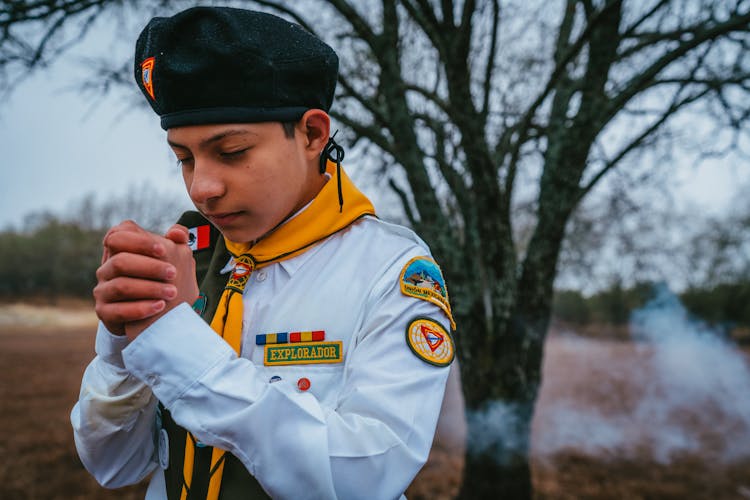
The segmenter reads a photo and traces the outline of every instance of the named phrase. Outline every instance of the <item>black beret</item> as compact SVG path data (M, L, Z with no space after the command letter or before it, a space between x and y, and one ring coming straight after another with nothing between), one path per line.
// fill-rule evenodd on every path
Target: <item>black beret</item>
M309 109L329 110L332 103L338 72L338 58L333 49L300 26L270 14L226 7L194 7L170 17L155 17L146 26L137 40L135 54L135 79L155 112L160 115L162 129L186 125L278 121L296 121Z

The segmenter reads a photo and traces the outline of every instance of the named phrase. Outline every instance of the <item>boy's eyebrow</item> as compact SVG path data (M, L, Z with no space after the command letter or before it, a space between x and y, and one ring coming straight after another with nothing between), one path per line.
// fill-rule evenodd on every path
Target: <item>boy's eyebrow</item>
M230 129L218 133L212 136L201 141L199 147L204 148L213 143L230 136L241 135L245 135L249 134L258 135L251 131L243 129ZM188 147L172 141L168 139L166 140L170 146L185 149L189 149Z

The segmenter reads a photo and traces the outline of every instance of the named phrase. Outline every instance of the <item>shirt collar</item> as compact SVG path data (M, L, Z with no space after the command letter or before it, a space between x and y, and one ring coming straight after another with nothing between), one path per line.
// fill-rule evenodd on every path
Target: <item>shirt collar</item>
M320 245L317 243L302 253L290 259L285 259L278 263L286 271L291 275L295 272L309 259L311 255L315 253ZM278 226L280 227L286 224L304 212L313 203L314 199L313 199ZM230 272L234 269L234 258L230 256L229 260L224 267L220 270L220 274L226 274ZM330 174L324 173L328 180L330 180Z

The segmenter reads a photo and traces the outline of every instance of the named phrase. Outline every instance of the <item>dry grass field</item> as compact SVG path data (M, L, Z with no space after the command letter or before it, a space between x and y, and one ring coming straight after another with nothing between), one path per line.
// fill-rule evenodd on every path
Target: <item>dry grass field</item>
M76 400L83 370L93 355L93 334L96 325L91 313L78 307L64 314L53 308L24 306L0 308L0 446L0 454L4 457L0 465L0 499L142 499L145 490L141 487L126 488L115 493L102 489L83 468L75 452L69 418L69 413Z
M683 352L675 352L673 346L648 345L553 335L547 341L544 366L544 381L533 424L534 482L537 499L750 499L750 356L728 346L716 356L711 345L697 345Z
M727 376L721 375L730 363L711 358L711 370L696 373L690 357L686 366L668 364L657 349L624 342L601 341L555 334L548 340L544 370L545 379L534 423L534 483L538 499L750 499L750 419L746 396L736 393L736 382L750 388L750 380L734 381L730 375L743 374L741 365ZM94 317L87 311L71 307L65 315L58 309L40 307L0 306L0 454L0 499L143 499L144 485L113 491L103 490L86 473L75 455L68 415L76 399L82 371L93 354ZM450 498L457 487L455 474L443 474L439 466L427 471L423 498ZM436 459L449 471L461 467L461 458L438 452ZM695 391L702 383L709 392ZM660 371L666 362L668 371Z

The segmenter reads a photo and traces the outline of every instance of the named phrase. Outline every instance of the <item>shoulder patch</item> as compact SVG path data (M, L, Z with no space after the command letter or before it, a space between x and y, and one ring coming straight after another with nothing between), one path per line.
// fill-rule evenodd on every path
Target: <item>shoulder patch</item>
M207 224L189 228L188 244L189 247L193 252L206 249L210 247L210 226Z
M420 256L411 259L403 268L399 280L400 288L403 294L433 303L442 309L448 317L453 331L456 327L452 314L447 288L441 271L437 263L429 257Z
M437 322L429 318L423 317L416 317L410 321L406 329L406 341L409 347L417 357L430 364L441 367L448 366L453 360L455 356L455 346L451 335L444 327Z

